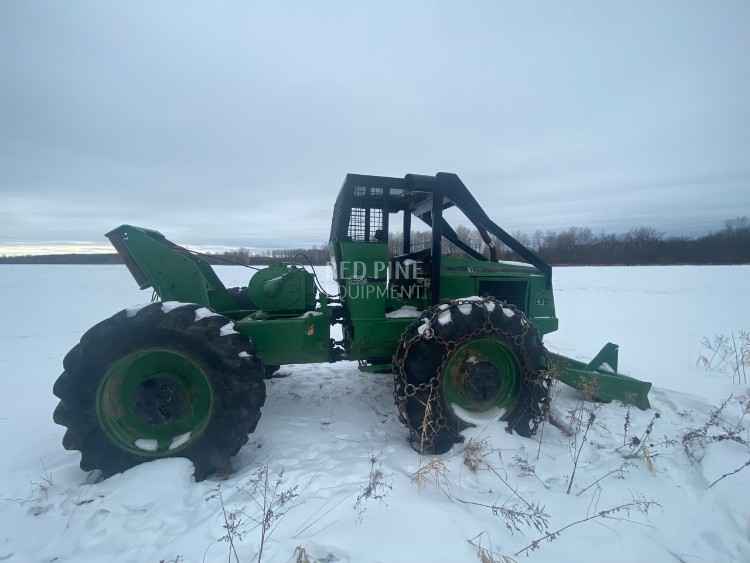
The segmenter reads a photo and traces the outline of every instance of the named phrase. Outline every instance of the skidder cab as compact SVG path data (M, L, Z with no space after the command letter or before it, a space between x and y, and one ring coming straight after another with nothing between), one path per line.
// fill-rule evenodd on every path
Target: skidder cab
M67 429L62 445L82 452L81 468L111 474L146 460L172 456L188 457L194 462L198 479L225 467L255 429L265 397L265 378L283 364L357 360L362 371L393 373L395 403L415 450L438 453L448 450L477 416L494 416L520 435L531 436L546 413L549 387L553 377L584 391L587 398L602 401L619 400L646 409L650 384L617 373L617 346L609 344L588 364L547 352L542 337L557 328L550 266L491 220L456 174L440 173L434 176L410 175L400 178L348 174L335 203L330 236L331 262L339 293L328 294L314 271L286 263L257 270L245 287L226 288L203 255L174 244L155 231L124 224L107 234L141 289L152 288L156 301L143 307L124 310L91 328L64 359L64 371L53 388L60 401L53 419ZM487 256L462 241L443 213L453 206L475 227L489 252ZM431 239L420 249L411 243L413 218L431 229ZM400 249L392 256L388 246L393 218L398 218L403 235ZM497 241L511 248L525 263L497 261ZM445 240L461 251L463 256L443 256ZM341 326L342 340L331 339L331 326Z

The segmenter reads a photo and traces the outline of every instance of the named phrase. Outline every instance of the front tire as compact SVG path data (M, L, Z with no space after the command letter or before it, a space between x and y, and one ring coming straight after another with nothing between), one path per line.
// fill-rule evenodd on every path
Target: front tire
M535 432L546 411L550 384L547 368L547 355L538 332L519 308L490 297L479 299L459 299L427 309L403 334L393 358L394 374L394 396L400 419L409 429L411 446L420 453L444 453L461 440L460 431L472 425L468 412L481 413L497 409L508 430L527 437Z
M252 343L234 331L231 320L194 304L157 303L136 310L124 310L92 327L63 359L64 371L55 384L53 392L60 400L53 417L56 423L66 427L63 443L65 449L81 451L80 468L86 471L99 469L105 477L125 470L144 461L169 457L186 457L194 463L196 480L229 468L229 461L248 440L248 434L255 431L265 399L264 368L255 356Z

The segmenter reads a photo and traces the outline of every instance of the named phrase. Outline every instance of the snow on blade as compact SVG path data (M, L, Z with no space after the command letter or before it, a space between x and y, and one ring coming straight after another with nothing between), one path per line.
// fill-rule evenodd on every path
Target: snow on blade
M400 308L386 314L386 318L413 318L418 317L422 313L414 306L409 305L405 305Z
M242 351L238 353L238 357L243 358L250 358L252 357L249 353L245 351Z
M195 323L205 318L220 316L222 316L216 313L205 307L201 307L195 310Z
M493 312L495 308L495 302L493 301L486 301L485 303L485 307L488 312Z
M511 318L515 315L515 311L512 309L506 307L502 307L502 311L505 316L509 318Z
M166 314L178 308L183 307L191 303L186 303L175 301L168 301L162 303L162 312Z
M188 442L193 432L187 432L177 436L173 438L170 444L168 449L171 450L178 448Z
M234 323L231 321L221 327L220 330L220 336L227 336L233 334L239 334L234 328Z
M134 441L134 445L139 449L144 451L155 452L158 448L158 442L154 439L150 439L140 438Z

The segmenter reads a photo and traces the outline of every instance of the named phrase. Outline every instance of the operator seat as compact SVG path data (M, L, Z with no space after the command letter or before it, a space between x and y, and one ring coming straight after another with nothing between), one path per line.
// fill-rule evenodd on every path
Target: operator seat
M429 298L428 294L431 274L431 248L400 255L392 258L389 264L389 278L393 294L423 298Z

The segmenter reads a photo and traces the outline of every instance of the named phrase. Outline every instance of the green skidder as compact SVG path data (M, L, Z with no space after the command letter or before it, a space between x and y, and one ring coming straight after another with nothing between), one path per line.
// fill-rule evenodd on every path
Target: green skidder
M490 219L456 174L439 173L434 176L410 175L400 178L347 174L334 206L330 238L331 264L339 292L329 295L313 271L289 263L260 269L244 287L226 288L203 255L174 244L156 231L123 224L107 234L141 289L152 288L158 301L138 309L126 309L92 327L66 356L53 392L60 400L53 419L66 428L63 447L82 452L81 468L111 474L145 461L178 455L193 460L198 480L226 467L257 426L265 398L265 379L281 365L357 360L361 371L393 374L395 404L415 450L440 454L448 450L476 415L495 416L520 436L532 436L545 415L552 378L584 391L587 398L600 401L620 400L647 409L650 384L617 373L617 346L608 343L589 364L546 352L542 336L557 329L551 267ZM484 239L486 255L463 242L442 214L451 206L459 209ZM430 248L412 249L410 233L413 217L431 228ZM391 216L400 215L404 247L393 257L388 249ZM525 263L497 261L497 242L509 246ZM464 256L442 256L444 239L462 251ZM341 327L341 340L331 338L331 326Z

